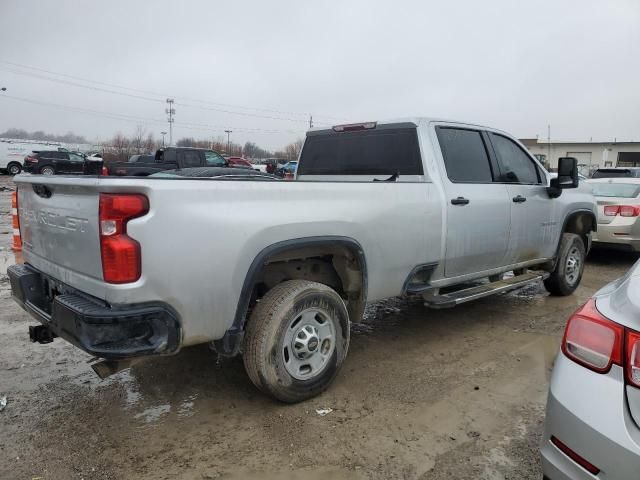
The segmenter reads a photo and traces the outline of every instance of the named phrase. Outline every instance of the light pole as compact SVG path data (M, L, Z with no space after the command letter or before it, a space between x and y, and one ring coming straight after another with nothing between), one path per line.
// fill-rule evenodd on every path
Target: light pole
M230 133L232 133L232 130L225 130L225 134L226 132L228 137L227 148L227 154L229 155L231 154L230 149Z
M165 146L165 134L166 136L167 132L163 131L161 132L160 132L162 136L162 145L164 149Z

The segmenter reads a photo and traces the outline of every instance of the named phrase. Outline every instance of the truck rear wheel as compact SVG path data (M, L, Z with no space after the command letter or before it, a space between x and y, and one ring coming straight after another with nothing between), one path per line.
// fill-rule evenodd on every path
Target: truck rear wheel
M563 233L561 240L558 259L554 270L548 278L544 280L545 287L551 295L560 296L567 296L573 293L580 283L584 268L586 253L584 242L579 235L570 233Z
M294 403L313 397L326 389L336 376L347 354L349 343L349 321L347 309L341 297L332 289L324 284L303 280L291 280L282 283L270 290L258 303L252 313L246 329L243 358L246 370L251 380L259 389L283 402Z

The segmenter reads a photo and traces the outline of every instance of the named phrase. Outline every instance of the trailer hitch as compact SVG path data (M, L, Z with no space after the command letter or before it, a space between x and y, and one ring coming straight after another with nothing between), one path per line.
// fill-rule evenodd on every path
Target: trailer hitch
M44 325L39 325L37 326L29 326L29 335L31 342L43 344L51 343L57 336L48 326Z

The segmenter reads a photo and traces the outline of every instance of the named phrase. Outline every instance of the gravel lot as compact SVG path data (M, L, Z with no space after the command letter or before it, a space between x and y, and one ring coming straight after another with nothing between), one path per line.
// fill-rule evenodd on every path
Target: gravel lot
M339 377L328 392L306 403L290 406L276 403L258 393L247 378L240 359L220 360L206 347L187 348L175 357L150 360L101 382L87 364L91 357L59 340L49 345L29 344L27 326L35 323L12 302L5 268L16 261L10 249L10 192L2 187L14 188L9 176L0 177L0 397L6 395L9 403L0 414L0 479L207 479L216 478L509 479L541 479L537 446L540 441L548 379L567 316L601 286L624 273L638 257L614 252L591 252L582 284L573 297L550 298L540 285L447 310L426 310L419 298L394 299L369 306L365 322L353 326L350 353ZM322 417L315 410L331 408L331 412Z

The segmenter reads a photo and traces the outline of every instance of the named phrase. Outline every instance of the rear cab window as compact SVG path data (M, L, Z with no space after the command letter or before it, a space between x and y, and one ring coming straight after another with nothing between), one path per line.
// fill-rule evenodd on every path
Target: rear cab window
M339 180L335 177L370 177L365 180L383 179L397 175L396 181L407 181L416 180L416 176L424 175L423 165L421 159L416 125L409 123L377 125L352 131L343 131L325 130L309 132L301 153L297 171L298 178L307 176L326 177L330 180Z
M443 157L448 178L452 183L493 183L493 172L486 144L482 134L479 130L450 127L436 127L436 131Z

